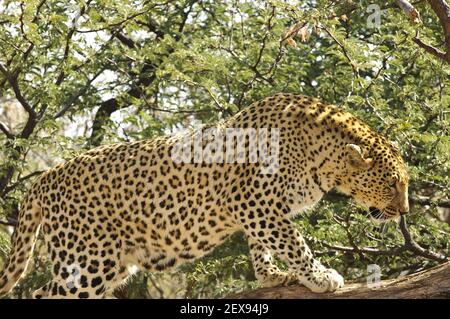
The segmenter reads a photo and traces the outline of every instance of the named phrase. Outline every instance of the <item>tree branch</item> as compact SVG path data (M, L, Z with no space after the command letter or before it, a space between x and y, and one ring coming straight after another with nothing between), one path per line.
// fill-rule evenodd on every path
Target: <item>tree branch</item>
M412 23L419 23L420 21L420 17L419 13L409 1L405 0L396 0L397 5L408 15Z
M446 52L444 52L431 45L424 42L419 38L419 32L417 31L413 41L427 52L440 59L450 64L450 7L445 0L427 0L432 9L437 15L443 30L446 48Z
M412 252L416 255L430 259L438 261L447 261L448 259L447 257L442 255L425 249L418 244L413 240L411 235L407 227L405 215L402 215L400 219L399 226L401 232L405 240L404 246L408 250Z
M435 206L439 207L450 208L450 201L446 200L433 200L427 197L421 198L414 196L409 196L409 199L410 203L422 206ZM345 200L349 199L349 197L343 194L339 193L335 191L330 191L332 192L327 193L324 198L327 200L334 202Z
M409 197L409 201L414 204L416 204L422 206L433 206L446 208L450 208L450 201L442 200L438 200L434 201L429 198L427 198Z
M9 219L5 221L0 220L0 225L2 225L14 227L17 225L17 220L11 219Z
M26 123L19 137L26 139L33 133L34 129L38 122L38 117L36 112L34 109L23 96L21 91L17 79L20 72L11 73L7 68L0 64L0 72L4 75L11 87L14 93L16 98L28 114L28 118ZM15 169L13 165L8 165L4 167L0 173L0 195L2 198L5 194L5 190L8 184L13 176ZM14 147L15 152L10 160L15 161L19 159L22 148L21 146Z
M92 131L88 141L90 145L96 146L100 145L104 135L104 126L107 121L114 112L125 107L123 103L120 102L120 98L111 98L101 103L101 104L95 115L92 128ZM141 74L147 76L143 76L126 94L139 99L142 94L141 86L147 87L156 79L156 75L154 73L157 67L153 64L149 63L142 68Z
M31 115L36 116L36 113L33 108L27 101L23 96L19 87L17 80L17 76L15 73L14 75L5 67L1 64L0 65L0 71L5 77L13 90L14 93L16 98L20 103L25 110L25 111Z
M446 53L446 60L449 64L450 62L450 7L446 2L445 0L428 0L428 2L438 17L444 32L445 41L446 45L447 52Z
M413 39L414 42L426 51L431 54L438 58L443 60L446 61L446 53L442 51L431 45L424 43L419 37L419 33L417 32L415 37Z
M19 178L16 182L9 186L4 189L3 195L6 194L15 188L20 184L27 180L37 176L40 175L46 171L39 170L37 171L35 171L29 174Z
M399 224L399 228L404 238L404 244L400 246L387 250L381 250L376 248L370 247L365 247L361 248L352 243L352 247L348 247L339 245L332 245L324 242L320 242L323 246L332 250L347 252L353 253L361 255L363 253L370 255L379 256L383 255L386 256L395 256L407 251L409 251L418 256L437 261L441 262L449 260L446 256L427 250L422 247L413 240L411 235L407 227L405 215L402 215Z
M104 136L104 127L111 114L120 109L122 109L128 106L128 104L122 102L121 99L126 100L126 96L129 95L135 98L141 98L143 93L142 87L148 87L155 81L156 77L155 72L159 63L161 63L164 57L170 55L175 49L171 48L155 62L146 62L142 68L140 74L140 78L123 96L116 98L112 98L102 102L95 115L91 134L88 140L89 144L93 146L99 146ZM187 11L183 11L182 16L182 20L177 27L178 34L174 34L174 39L177 41L181 40L181 35L184 30L188 17L191 12L194 5L197 1L193 0L187 6ZM164 36L163 32L159 30L155 30L155 32L158 36L160 38ZM123 42L124 38L121 36L118 40L127 45L132 43Z
M371 287L364 283L348 283L341 289L333 293L316 294L312 292L304 286L296 286L269 288L264 288L231 295L225 298L240 299L341 299L352 299L356 298L361 299L379 299L392 298L396 299L417 298L450 298L450 261L441 265L413 274L396 279L384 280Z
M103 73L106 68L105 67L101 67L91 78L87 80L85 84L77 93L72 95L64 102L62 107L60 111L54 116L55 119L59 118L66 114L66 113L80 97L84 95L88 90L91 86L92 82L96 79Z
M344 44L339 41L328 28L324 27L318 27L323 30L324 30L337 45L338 45L342 52L344 56L348 61L351 67L354 74L354 76L358 82L361 88L364 88L363 83L362 85L359 69L355 62L354 62Z
M24 109L28 114L28 119L23 130L22 129L21 138L28 138L31 134L34 128L37 123L37 114L33 107L31 106L22 94L22 93L17 80L18 74L14 74L14 75L1 64L0 65L0 72L4 75L11 87L14 93L16 98Z
M371 247L358 247L353 241L351 236L348 232L348 219L344 225L340 220L335 220L338 224L346 230L349 241L352 247L348 247L339 245L334 245L324 242L320 242L321 245L329 249L336 251L340 251L354 253L359 255L364 254L379 256L379 255L392 256L408 251L414 254L414 255L437 261L447 261L449 257L427 250L414 241L407 227L405 215L400 215L399 229L404 238L404 245L387 250L382 250ZM333 201L340 200L347 198L346 196L335 192L331 192L326 195L326 199ZM437 203L433 203L430 199L424 199L422 200L414 198L409 201L421 205L437 205ZM449 206L450 203L441 201L439 203L442 207ZM325 254L323 252L319 254Z
M62 68L55 82L55 83L58 87L63 81L65 77L64 67L64 63L68 58L70 50L70 44L73 36L76 30L77 25L77 21L89 10L89 5L92 0L88 0L85 4L81 6L80 11L72 20L72 26L67 33L65 46L62 61L61 59L60 65Z

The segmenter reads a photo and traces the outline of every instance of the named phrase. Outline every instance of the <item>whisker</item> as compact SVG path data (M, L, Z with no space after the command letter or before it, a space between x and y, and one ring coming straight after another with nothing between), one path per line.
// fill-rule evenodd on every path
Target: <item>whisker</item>
M381 234L381 238L384 239L384 235L386 234L388 224L386 222L383 226Z
M381 217L385 214L383 213L385 212L381 211L374 217L377 219L381 219Z

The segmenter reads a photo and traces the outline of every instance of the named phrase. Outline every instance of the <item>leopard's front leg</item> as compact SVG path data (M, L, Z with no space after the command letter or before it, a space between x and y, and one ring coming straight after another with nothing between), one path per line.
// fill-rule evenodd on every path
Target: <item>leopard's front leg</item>
M260 256L260 264L264 264L264 256L257 252L253 252L254 249L261 249L261 247L273 253L286 262L298 281L300 283L307 287L314 292L322 292L333 291L344 286L344 278L333 269L328 269L321 264L318 260L314 259L311 251L300 233L291 221L287 218L288 212L279 203L276 207L261 207L249 213L252 218L247 219L241 218L247 237L260 244L252 247L252 256ZM273 265L271 261L265 263L269 272ZM287 282L292 279L288 276Z
M274 263L272 253L268 248L263 245L253 238L248 238L250 253L252 260L253 267L255 272L255 276L260 283L265 287L286 286L298 282L298 279L296 275L292 273L280 270Z

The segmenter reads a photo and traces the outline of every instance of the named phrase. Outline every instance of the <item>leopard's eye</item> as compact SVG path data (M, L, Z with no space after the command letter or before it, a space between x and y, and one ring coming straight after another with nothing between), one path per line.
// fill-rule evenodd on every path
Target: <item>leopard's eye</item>
M390 188L395 188L397 180L395 179L391 179L393 180L390 180L388 185L389 185Z

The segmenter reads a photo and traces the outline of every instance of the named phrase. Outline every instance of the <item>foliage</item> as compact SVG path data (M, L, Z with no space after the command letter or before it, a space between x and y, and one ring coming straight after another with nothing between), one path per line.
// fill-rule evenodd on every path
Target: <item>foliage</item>
M95 145L148 138L227 118L253 101L278 92L293 92L320 97L323 101L336 104L357 115L398 145L409 166L411 177L411 198L417 199L409 219L412 235L425 247L449 256L450 231L448 225L438 220L436 201L448 203L449 137L450 68L445 62L425 52L412 41L417 29L421 28L421 39L429 43L441 43L443 38L441 27L435 14L424 1L416 4L424 25L412 25L403 12L390 1L378 1L383 13L379 27L369 25L371 1L245 1L182 0L178 1L110 0L4 0L0 7L0 214L13 224L24 192L38 172ZM297 219L298 225L307 235L312 246L327 265L334 267L348 279L365 278L367 264L379 264L385 277L397 276L404 271L413 271L431 266L436 262L408 253L393 256L339 251L329 245L372 247L382 250L401 245L402 239L394 224L374 225L350 203L341 201L325 201ZM237 234L209 256L179 269L176 276L185 284L184 297L219 297L231 292L255 286L244 238ZM125 289L120 292L120 297L159 297L149 292L163 278L156 275L140 274L133 278ZM40 258L35 258L36 269L16 291L16 297L27 296L31 288L39 286L47 276ZM304 26L295 41L281 41L284 33L297 22ZM4 255L6 229L0 228L0 258Z

